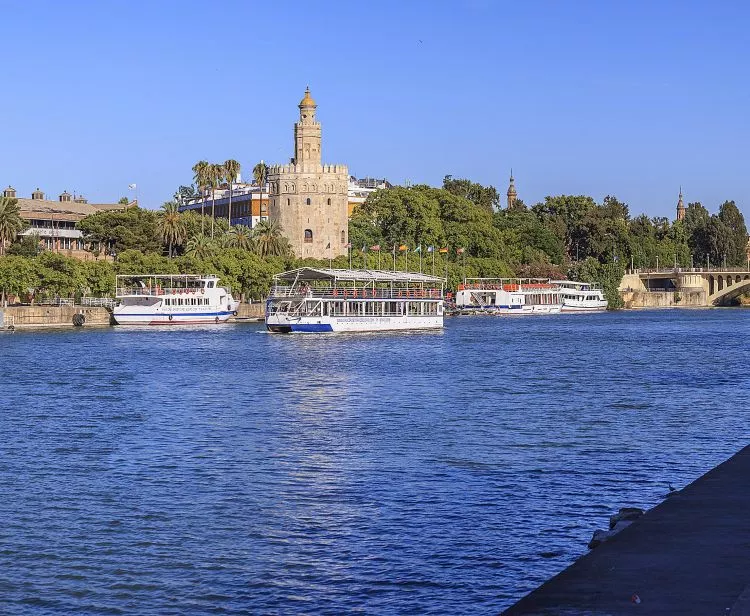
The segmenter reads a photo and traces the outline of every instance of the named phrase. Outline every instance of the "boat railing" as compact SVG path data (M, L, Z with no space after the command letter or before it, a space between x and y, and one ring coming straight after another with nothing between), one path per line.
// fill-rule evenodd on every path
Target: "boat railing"
M205 289L201 288L169 287L162 287L157 285L153 287L121 287L116 290L116 296L120 297L128 295L131 296L177 295L192 294L200 294L205 293Z
M271 296L278 297L327 299L331 300L350 299L442 299L443 295L442 290L438 288L362 288L340 287L303 287L275 286Z
M520 284L516 283L494 284L468 283L463 283L458 285L458 290L488 291L499 290L509 292L545 290L557 290L558 286L547 283L524 283Z

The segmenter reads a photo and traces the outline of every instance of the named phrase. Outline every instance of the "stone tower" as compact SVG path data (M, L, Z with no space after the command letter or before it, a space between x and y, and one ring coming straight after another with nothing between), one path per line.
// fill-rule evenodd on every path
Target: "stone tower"
M684 219L686 210L683 201L683 197L682 192L680 186L679 198L678 196L677 212L676 217L677 221L680 221Z
M316 119L316 104L307 88L299 106L299 119L294 126L294 154L289 164L270 166L268 178L270 190L269 218L281 225L283 235L287 237L296 256L325 259L347 254L348 232L348 169L346 165L327 165L321 163L321 125Z
M515 187L513 173L511 168L510 181L507 193L507 209L513 209L517 198L517 192Z

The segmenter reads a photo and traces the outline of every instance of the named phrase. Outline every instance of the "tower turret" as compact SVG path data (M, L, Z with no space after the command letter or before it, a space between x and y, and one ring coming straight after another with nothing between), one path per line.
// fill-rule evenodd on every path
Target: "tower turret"
M513 209L517 198L517 192L515 187L513 173L511 168L510 181L507 193L507 209Z
M680 188L677 207L677 213L676 218L678 222L684 219L686 209L683 202L683 197L681 187Z
M295 134L295 155L292 161L295 164L301 164L310 163L316 165L321 165L321 126L316 120L315 116L317 105L310 95L309 87L307 87L303 98L299 104L300 114L299 120L295 125L294 136Z

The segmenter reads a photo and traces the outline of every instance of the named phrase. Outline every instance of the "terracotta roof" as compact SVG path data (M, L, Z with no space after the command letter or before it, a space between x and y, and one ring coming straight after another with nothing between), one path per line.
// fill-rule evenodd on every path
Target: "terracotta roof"
M126 206L122 204L103 204L79 203L72 201L62 202L58 201L18 198L18 204L20 208L20 213L22 217L27 219L36 218L45 218L53 216L57 219L64 220L79 220L86 216L93 214L99 211L111 211L133 206L134 202Z

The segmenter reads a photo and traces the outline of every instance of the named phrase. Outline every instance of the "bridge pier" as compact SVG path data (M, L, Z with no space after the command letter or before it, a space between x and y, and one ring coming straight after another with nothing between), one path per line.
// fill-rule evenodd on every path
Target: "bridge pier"
M711 270L697 269L679 269L635 270L625 274L618 289L626 308L671 307L702 307L728 305L736 301L738 297L744 293L750 293L750 271L739 268L716 268Z

